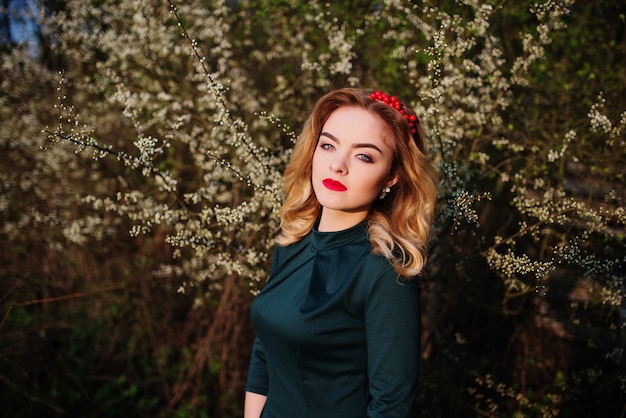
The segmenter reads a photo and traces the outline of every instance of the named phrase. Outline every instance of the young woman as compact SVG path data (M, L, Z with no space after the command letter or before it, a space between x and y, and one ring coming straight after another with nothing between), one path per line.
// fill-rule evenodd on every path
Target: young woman
M281 209L281 227L273 257L269 280L251 306L251 317L257 333L254 345L246 388L245 417L313 418L408 417L413 415L418 376L420 328L419 289L416 277L425 264L429 231L436 195L436 177L426 154L425 138L418 120L412 110L396 98L377 92L371 93L358 89L341 89L327 94L319 100L304 127L285 173L285 201Z

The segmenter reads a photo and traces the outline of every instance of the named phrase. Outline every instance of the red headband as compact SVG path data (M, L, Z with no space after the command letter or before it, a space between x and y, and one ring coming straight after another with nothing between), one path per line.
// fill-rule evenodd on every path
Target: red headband
M401 113L409 125L413 135L417 134L417 129L416 125L417 119L416 115L412 114L409 115L404 109L401 102L394 96L390 96L386 94L379 91L377 91L370 94L370 97L374 100L384 103L392 107Z

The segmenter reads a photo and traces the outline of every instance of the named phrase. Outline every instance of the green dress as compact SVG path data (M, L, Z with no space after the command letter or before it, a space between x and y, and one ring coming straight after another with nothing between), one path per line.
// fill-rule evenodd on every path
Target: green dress
M315 229L300 241L286 247L276 246L269 280L252 304L251 318L257 334L254 342L246 390L268 396L261 417L299 418L413 417L418 376L420 333L419 287L415 282L399 278L386 258L372 254L365 221L344 231L324 233Z

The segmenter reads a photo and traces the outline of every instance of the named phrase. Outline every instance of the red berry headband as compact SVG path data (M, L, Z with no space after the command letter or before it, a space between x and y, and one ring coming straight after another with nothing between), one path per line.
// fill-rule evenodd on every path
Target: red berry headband
M377 101L384 103L392 107L401 113L409 125L412 132L414 136L418 133L416 125L417 119L416 115L412 114L408 114L404 109L401 102L394 96L390 96L386 94L379 91L377 91L370 94L370 98Z

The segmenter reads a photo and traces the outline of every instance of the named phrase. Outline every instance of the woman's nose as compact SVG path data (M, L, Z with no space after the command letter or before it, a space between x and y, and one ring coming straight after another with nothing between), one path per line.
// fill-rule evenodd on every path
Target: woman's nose
M337 155L332 159L330 163L330 167L331 171L338 173L345 174L348 172L347 165L344 158L342 157Z

